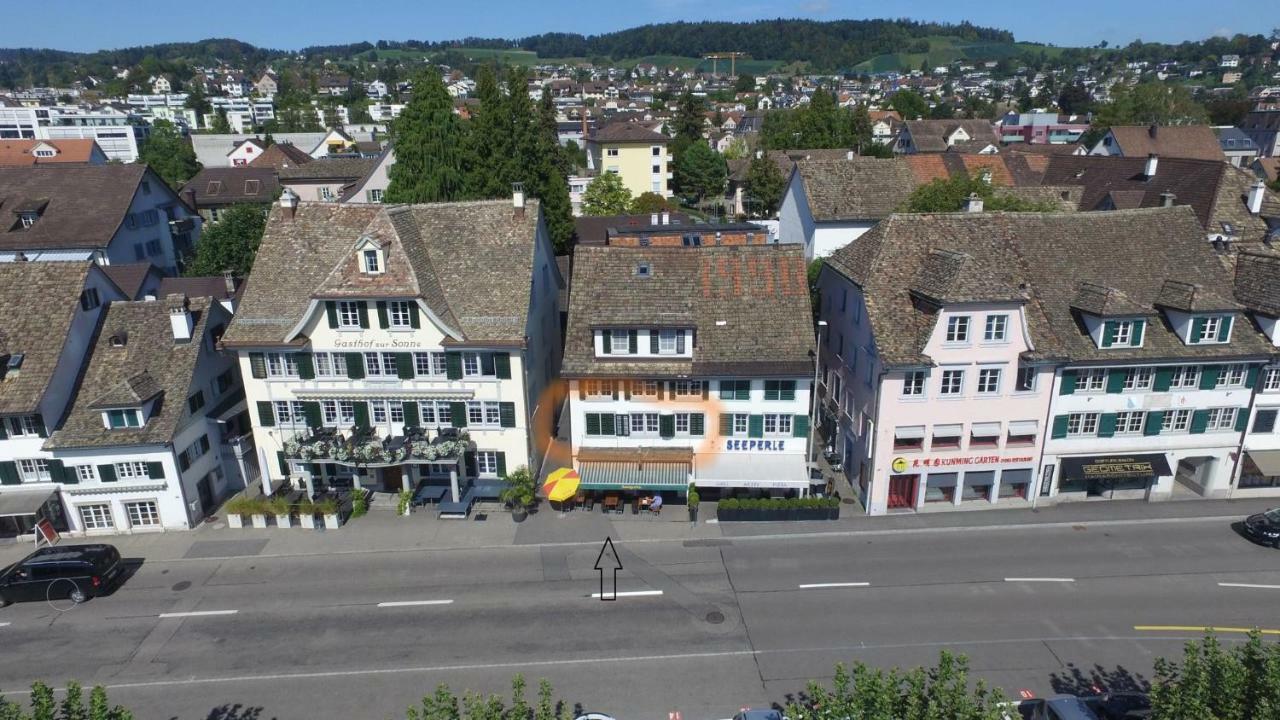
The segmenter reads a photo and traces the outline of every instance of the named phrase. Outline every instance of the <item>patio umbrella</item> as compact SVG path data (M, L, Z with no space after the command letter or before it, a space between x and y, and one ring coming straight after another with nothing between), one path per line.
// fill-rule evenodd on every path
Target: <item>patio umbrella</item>
M551 472L543 485L543 490L549 501L560 502L573 498L580 484L580 478L577 472L570 468L562 468Z

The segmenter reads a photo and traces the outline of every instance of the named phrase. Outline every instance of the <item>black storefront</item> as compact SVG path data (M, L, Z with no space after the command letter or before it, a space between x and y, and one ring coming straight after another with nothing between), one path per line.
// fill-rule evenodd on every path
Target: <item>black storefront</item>
M1129 454L1065 457L1060 462L1059 493L1085 492L1089 497L1103 497L1114 491L1145 490L1153 485L1159 477L1173 474L1165 455L1160 453L1146 454Z

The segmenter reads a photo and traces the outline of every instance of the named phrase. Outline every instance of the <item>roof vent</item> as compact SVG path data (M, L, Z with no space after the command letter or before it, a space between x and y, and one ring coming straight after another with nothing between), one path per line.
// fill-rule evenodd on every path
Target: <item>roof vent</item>
M122 330L110 336L109 340L111 347L118 348L122 348L126 346L127 342L127 331Z
M1260 178L1250 189L1247 198L1247 203L1248 211L1253 215L1260 215L1265 193L1265 186Z
M1176 195L1168 190L1160 194L1161 206L1166 208L1174 206Z
M639 263L636 267L636 277L652 277L652 270L649 263Z
M25 357L24 353L14 353L8 359L5 365L5 379L13 379L18 377L19 373Z

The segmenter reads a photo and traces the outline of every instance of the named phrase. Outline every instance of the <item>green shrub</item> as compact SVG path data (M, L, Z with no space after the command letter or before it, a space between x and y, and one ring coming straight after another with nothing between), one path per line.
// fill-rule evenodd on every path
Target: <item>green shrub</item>
M265 513L264 500L259 497L250 498L242 494L234 497L225 504L224 509L226 513L231 514L244 515L261 514Z
M272 498L264 503L266 510L275 515L280 516L289 514L291 507L289 500L285 497L281 496L277 496Z
M323 515L332 515L337 513L338 509L338 504L333 498L326 498L313 504L316 512Z
M367 513L368 506L367 493L361 488L354 488L352 494L352 510L351 515L354 519L360 517Z
M719 500L718 507L727 510L736 510L740 509L741 505L739 500L735 498L728 498Z

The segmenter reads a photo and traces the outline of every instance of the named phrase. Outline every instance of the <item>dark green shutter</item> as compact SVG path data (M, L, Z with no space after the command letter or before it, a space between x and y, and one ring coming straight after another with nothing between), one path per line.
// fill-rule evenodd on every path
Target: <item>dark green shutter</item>
M734 387L732 381L722 380L719 383L719 398L722 400L729 400L734 399Z
M650 354L655 355L660 354L659 337L659 331L655 329L649 331L649 340Z
M1193 319L1191 331L1188 340L1188 344L1194 344L1200 342L1200 338L1206 324L1207 320L1201 317L1197 317Z
M1142 343L1146 321L1144 320L1134 320L1132 324L1132 331L1130 344L1135 347L1140 346Z
M338 328L338 321L337 310L335 301L325 301L325 305L329 328L334 329Z
M41 414L38 413L33 416L36 427L38 437L43 438L47 438L48 434L44 419Z
M601 417L599 413L585 413L585 433L589 436L597 436L601 434Z
M1248 408L1238 408L1236 412L1236 420L1234 429L1238 432L1242 432L1246 429L1249 418L1249 412Z
M347 371L347 377L351 379L361 379L365 377L364 359L361 353L345 353L345 360Z
M638 354L638 333L636 329L627 330L628 334L628 345L629 353L633 355Z
M410 327L414 329L420 329L420 312L416 301L411 300L409 303L409 309Z
M721 413L719 417L719 435L727 437L732 436L733 422L733 414L725 414Z
M1205 432L1207 428L1209 414L1207 410L1196 410L1193 414L1189 431L1193 434L1201 434Z
M500 416L500 425L504 428L512 428L516 427L516 418L514 402L499 402Z
M74 467L67 469L62 460L49 460L51 475L55 480L67 484L78 484L80 480L78 471ZM57 467L58 472L54 475L55 462Z
M1145 420L1144 435L1151 436L1157 435L1161 433L1165 413L1162 411L1152 411L1147 413Z
M507 472L507 468L505 452L499 451L495 453L497 474L501 477L505 477Z
M15 461L7 461L5 462L0 462L0 484L9 485L15 485L21 482Z
M1052 427L1051 437L1055 439L1066 438L1068 431L1069 415L1063 414L1054 417Z
M791 401L795 400L796 392L796 383L794 380L780 381L780 399L786 401Z
M270 427L275 425L274 408L272 403L268 401L258 401L257 406L260 423L262 427Z
M256 352L250 352L249 358L251 369L251 377L258 379L262 379L267 377L266 363L264 353Z
M601 331L603 343L603 354L611 354L611 340L612 332L608 328Z
M452 426L457 428L466 427L468 423L467 418L467 408L465 402L450 402L450 413Z
M771 400L778 400L780 397L780 391L778 381L766 380L764 386L764 398L766 401Z
M149 479L163 479L165 475L163 464L159 462L148 462L146 465Z
M609 436L614 436L616 433L616 416L611 413L603 413L599 415L598 427L600 435Z
M493 357L496 377L500 379L511 379L511 373L510 354L504 352L500 353L494 353Z
M416 426L420 423L419 406L417 402L403 402L404 424L408 426Z
M276 454L279 468L282 474L287 476L290 473L288 461L283 451L277 451Z
M63 482L65 471L64 463L60 460L50 459L46 461L47 467L51 481L57 483Z
M117 478L114 465L112 464L106 464L97 466L99 480L104 483L111 482L116 482Z
M751 382L748 380L741 380L737 382L735 393L735 399L740 400L749 400L750 396Z
M1064 370L1062 374L1062 380L1059 392L1060 395L1067 395L1074 394L1077 385L1078 373L1076 370Z
M806 415L795 415L793 418L793 437L804 438L808 436L809 426L809 417Z
M3 418L0 418L0 439L4 439L7 438L7 419Z
M446 375L448 379L454 380L463 378L463 366L461 353L455 352L446 352Z
M763 437L763 415L751 414L748 419L748 437L753 438L759 438Z
M1098 427L1098 437L1114 437L1117 424L1117 415L1114 413L1103 413L1100 417Z
M311 428L320 428L323 424L323 416L321 406L318 401L307 401L303 403L303 411L307 426Z
M1122 368L1109 370L1107 376L1106 392L1110 394L1121 393L1124 388L1124 384L1127 374L1127 370Z
M367 402L353 402L354 426L361 428L366 428L370 426L369 407Z
M376 301L376 310L378 321L378 328L385 329L389 328L388 312L387 301Z
M1223 316L1221 320L1218 333L1217 340L1224 343L1228 341L1230 334L1233 317L1231 316Z
M1153 390L1157 392L1164 392L1171 390L1172 378L1175 368L1166 366L1156 368L1154 380Z
M1101 348L1110 348L1114 343L1118 325L1117 321L1105 321L1104 323Z
M295 355L300 379L307 380L315 378L314 363L312 353L300 352Z
M1260 366L1250 366L1247 372L1245 383L1245 388L1253 388L1256 384L1260 370Z
M415 378L415 365L413 355L409 353L395 353L395 359L398 378L407 380Z
M689 420L689 434L693 436L703 436L705 433L705 422L703 413L691 413Z
M367 303L361 301L357 301L356 304L359 320L359 326L363 329L369 329L370 325L369 320Z
M661 438L670 438L674 437L675 431L674 415L659 415L659 433Z
M1221 375L1224 371L1223 366L1203 366L1198 389L1206 390L1210 390L1215 388Z

